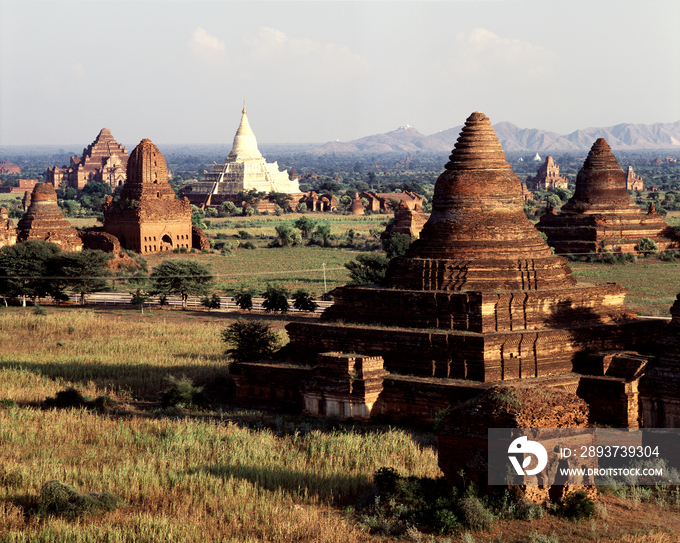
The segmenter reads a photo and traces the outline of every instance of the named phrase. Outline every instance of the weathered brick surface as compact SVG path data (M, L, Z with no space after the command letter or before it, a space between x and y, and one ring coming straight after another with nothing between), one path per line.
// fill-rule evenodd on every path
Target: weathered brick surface
M593 145L585 162L577 177L575 194L561 209L559 214L545 213L537 225L538 229L547 235L549 243L558 254L586 254L600 250L602 246L615 252L635 252L635 247L642 237L653 239L661 251L679 245L672 237L671 230L661 215L651 210L646 213L635 204L627 192L626 175L620 167L606 141L601 137Z
M9 211L4 207L0 207L0 247L13 245L16 243L17 235L15 224L9 217Z
M185 198L178 200L167 179L168 173L165 159L155 145L148 139L144 139L132 152L127 163L127 178L118 201L108 196L104 209L104 230L118 239L122 248L145 254L164 252L180 248L190 249L195 246L194 239L200 245L196 248L203 249L205 244L198 232L194 232L191 220L192 209L189 201Z
M672 319L660 334L657 345L657 357L648 366L646 373L640 382L640 391L643 423L645 427L662 428L680 428L680 293L671 309Z
M31 203L23 218L19 222L17 228L17 243L32 240L40 240L58 244L64 251L82 251L82 242L76 230L72 228L64 216L57 203L57 197L54 187L48 183L37 183L34 188L31 197Z

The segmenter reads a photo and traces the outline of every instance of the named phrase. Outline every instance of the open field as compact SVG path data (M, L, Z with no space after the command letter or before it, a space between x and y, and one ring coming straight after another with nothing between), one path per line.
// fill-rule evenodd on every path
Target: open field
M162 411L151 397L163 389L166 374L186 374L202 385L226 376L228 366L218 332L236 317L199 312L112 310L107 311L49 308L46 315L35 315L31 309L0 308L0 400L14 400L19 405L0 404L0 542L66 541L81 542L183 541L286 542L457 541L526 543L538 534L555 535L559 543L592 541L626 543L671 543L680 531L678 503L653 503L631 497L603 496L597 518L579 524L551 514L531 521L498 518L489 532L473 532L472 539L462 540L463 530L448 535L420 534L420 539L374 535L350 507L373 493L372 475L379 467L393 467L403 475L439 477L435 436L424 428L417 431L362 424L332 424L305 418L212 407L202 412ZM85 491L108 491L125 500L125 508L72 520L50 517L41 520L29 514L45 481L55 478ZM40 410L37 403L71 384L93 397L107 393L122 403L118 409L103 413L82 409ZM279 331L286 321L276 317L270 321Z
M670 309L680 291L680 262L668 263L653 259L642 259L632 264L620 264L612 265L595 263L571 262L570 266L574 276L579 282L600 283L613 282L623 286L629 290L626 300L626 305L640 315L670 317Z

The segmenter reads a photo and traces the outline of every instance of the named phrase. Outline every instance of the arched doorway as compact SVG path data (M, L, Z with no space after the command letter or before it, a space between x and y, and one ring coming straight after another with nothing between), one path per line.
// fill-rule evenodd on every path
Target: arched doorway
M168 234L164 234L161 239L161 251L169 251L173 249L173 245L171 236Z

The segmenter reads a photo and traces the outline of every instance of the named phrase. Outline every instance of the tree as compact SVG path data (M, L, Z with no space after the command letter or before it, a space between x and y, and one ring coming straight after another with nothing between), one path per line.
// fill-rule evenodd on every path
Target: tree
M56 262L57 274L65 279L68 287L79 293L81 305L84 304L85 294L107 290L109 286L107 279L111 274L107 267L109 261L112 255L100 250L84 250L78 253L62 253Z
M52 292L52 285L54 270L50 262L54 257L62 253L61 248L57 245L43 241L34 240L0 248L0 295L22 297L22 306L26 306L26 297L36 298L45 296Z
M289 204L293 198L289 194L271 191L267 197L268 201L273 202L280 207L284 211L289 208Z
M279 311L284 314L289 309L288 296L288 291L285 287L278 285L274 285L268 284L263 296L263 301L262 306L266 312L275 312Z
M328 247L330 244L331 228L329 224L319 224L314 232L313 237L319 239L324 247Z
M311 233L314 228L317 224L317 222L307 217L303 216L293 222L293 226L301 231L301 235L302 239L309 239Z
M242 310L252 310L253 304L253 298L257 293L251 290L246 290L241 292L235 293L233 297L234 303Z
M250 190L238 193L238 199L246 203L244 207L249 207L253 209L253 213L257 211L259 203L266 195L266 193L258 191L255 189L250 189Z
M138 287L135 292L130 294L132 294L131 303L134 307L140 308L143 314L143 310L144 304L149 301L150 296L143 290Z
M642 237L639 241L635 248L636 251L643 254L645 257L650 254L654 254L658 253L658 248L656 244L652 239L646 237Z
M349 284L354 285L378 284L384 281L387 268L389 261L386 257L380 254L367 254L357 256L356 261L351 261L343 265L350 271L350 280Z
M306 213L307 211L307 207L305 203L303 202L302 202L297 205L296 210L299 213Z
M177 295L181 297L183 310L187 310L187 301L189 295L201 296L206 295L210 288L214 279L209 269L203 264L190 260L166 260L153 270L150 277L152 284L151 294Z
M314 297L307 290L303 289L298 289L292 296L293 301L294 299L293 307L300 311L314 312L318 308L318 304L314 301Z
M295 246L299 244L300 235L293 231L290 227L284 224L282 224L275 227L276 234L276 238L274 242L274 246L281 247Z
M382 241L383 249L385 250L387 258L390 259L398 256L402 256L406 253L412 242L411 238L408 234L395 233Z
M273 331L269 325L255 321L247 321L240 319L222 331L222 338L229 348L225 351L236 361L253 361L270 357L280 345L280 339L277 333Z
M221 299L217 294L213 293L211 297L206 296L201 300L201 304L208 309L209 313L213 309L219 309L221 306Z

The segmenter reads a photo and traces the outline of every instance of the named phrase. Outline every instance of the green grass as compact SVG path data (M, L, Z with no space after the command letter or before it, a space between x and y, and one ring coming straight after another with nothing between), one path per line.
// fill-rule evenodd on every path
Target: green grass
M574 276L579 282L598 283L614 282L628 289L629 293L626 297L626 305L640 315L670 317L670 309L680 291L680 263L667 263L656 260L649 260L641 259L637 263L609 265L605 264L576 262L570 263Z

